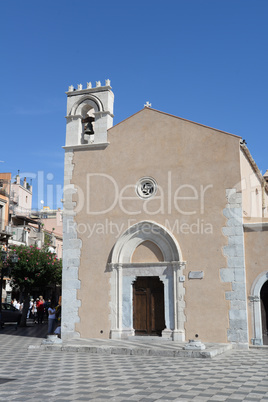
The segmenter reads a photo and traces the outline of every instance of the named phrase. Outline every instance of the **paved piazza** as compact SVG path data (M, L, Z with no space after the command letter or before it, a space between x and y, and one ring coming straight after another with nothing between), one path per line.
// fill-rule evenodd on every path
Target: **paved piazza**
M39 346L42 340L41 329L36 329L34 338L26 328L24 332L4 329L0 333L1 362L0 369L0 401L7 401L145 401L268 401L268 349L257 349L246 351L229 351L212 359L152 356L130 356L89 354L84 352L71 352L56 350L28 349L28 345Z

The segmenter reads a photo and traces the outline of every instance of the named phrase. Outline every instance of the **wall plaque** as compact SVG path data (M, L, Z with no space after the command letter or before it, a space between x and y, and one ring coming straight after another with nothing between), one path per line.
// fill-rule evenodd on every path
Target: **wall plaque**
M204 272L202 271L190 271L188 275L188 278L191 279L203 279L204 277Z

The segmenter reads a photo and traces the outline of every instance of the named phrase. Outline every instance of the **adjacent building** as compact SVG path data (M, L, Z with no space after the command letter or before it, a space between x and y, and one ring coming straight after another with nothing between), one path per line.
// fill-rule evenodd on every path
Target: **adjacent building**
M43 242L47 242L45 243L50 245L49 246L50 251L56 254L58 258L62 258L63 237L62 230L62 212L61 208L55 209L50 209L50 207L44 206L41 210L31 211L31 218L37 221L42 230L43 236Z
M113 106L114 96L108 79L103 87L99 81L93 89L90 82L84 90L81 84L76 91L72 85L67 93L67 118L65 153L63 268L63 294L62 338L66 339L78 337L87 338L119 339L140 336L158 336L180 342L198 338L205 342L231 343L239 347L267 343L268 291L268 194L267 173L262 176L244 141L238 136L153 109L147 103L143 109L113 127Z
M14 245L18 246L23 245L29 246L34 245L41 248L45 245L48 246L50 251L56 254L58 258L62 258L62 209L53 210L48 207L44 207L40 210L32 210L32 186L27 181L26 177L21 179L19 173L13 179L11 173L0 173L0 245L3 249L8 250L10 246ZM9 286L10 281L10 277L3 277L3 286L2 297L3 301L11 301L12 288Z
M0 232L4 235L6 232L6 227L8 226L9 222L9 207L10 193L11 173L0 173Z

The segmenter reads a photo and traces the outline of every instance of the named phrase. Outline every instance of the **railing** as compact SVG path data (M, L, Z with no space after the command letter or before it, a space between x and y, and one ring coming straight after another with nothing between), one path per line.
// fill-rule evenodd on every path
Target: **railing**
M27 217L31 217L32 212L31 209L27 209L22 207L14 206L12 209L13 216L14 215L23 215Z
M57 216L58 210L32 210L31 213L31 217L34 218L46 219L47 218L56 218Z
M42 232L33 231L33 229L30 233L26 230L25 230L24 226L17 226L11 228L12 240L26 244L26 245L43 244L44 240L44 233Z
M0 219L0 232L3 236L3 234L7 234L11 235L10 241L12 242L12 240L16 242L23 243L26 245L36 245L40 248L44 243L44 239L45 233L42 231L39 232L37 228L36 229L32 227L31 227L30 231L26 230L24 226L25 225L15 226L8 225L8 223L6 220Z

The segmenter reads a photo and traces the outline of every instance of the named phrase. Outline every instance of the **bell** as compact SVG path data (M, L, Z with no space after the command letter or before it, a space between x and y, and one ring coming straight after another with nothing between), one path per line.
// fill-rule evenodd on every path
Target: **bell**
M88 118L82 120L83 123L87 123L86 124L84 128L84 134L90 135L94 134L94 132L92 122L95 120L94 117L88 116L90 117L86 117Z
M94 134L94 132L93 128L92 123L89 122L86 127L84 133L85 134L90 135Z

